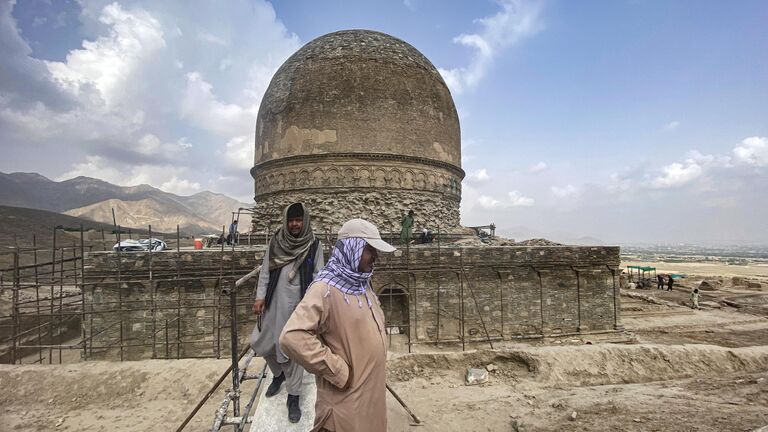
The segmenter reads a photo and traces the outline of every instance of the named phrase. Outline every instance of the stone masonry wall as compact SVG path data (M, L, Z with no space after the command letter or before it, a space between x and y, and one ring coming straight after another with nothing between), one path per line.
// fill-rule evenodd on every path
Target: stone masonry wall
M399 232L401 219L411 208L415 213L416 223L415 232L422 227L428 227L435 230L438 224L444 229L458 226L459 214L458 199L454 200L441 194L425 192L417 194L404 191L381 190L374 192L356 191L334 192L296 192L272 195L263 198L256 202L253 220L253 230L262 234L267 228L272 233L279 227L282 208L294 202L303 202L311 211L313 228L317 232L337 232L343 223L353 217L363 218L372 222L382 231Z
M568 246L440 248L431 245L401 249L392 254L382 254L372 281L374 289L381 294L382 306L391 324L407 334L412 342L442 342L485 339L483 324L492 338L535 337L620 329L618 283L619 247L572 247ZM212 250L152 253L152 282L149 277L149 253L121 254L119 267L117 254L105 252L87 254L86 282L90 284L86 292L87 308L94 311L83 325L89 335L94 335L92 352L95 357L116 358L122 320L123 355L125 359L166 358L228 355L230 335L229 300L221 295L221 289L260 264L263 250ZM253 283L237 294L241 341L255 325L250 311ZM170 321L167 346L165 328L166 320Z
M125 359L167 358L228 355L230 339L230 309L229 298L221 295L222 288L231 287L234 281L260 264L263 252L226 250L166 251L151 254L151 268L149 253L124 253L119 256L110 252L89 253L86 257L86 309L93 312L83 325L88 335L92 337L92 352L95 357L117 359L122 327L123 353ZM251 298L253 283L237 295L239 321L244 332L252 329Z
M407 292L411 341L457 341L462 337L461 319L463 314L464 322L463 336L468 340L484 340L483 322L491 338L533 337L621 329L618 299L618 283L619 247L586 247L552 246L547 247L512 247L442 248L438 258L436 248L412 248L407 251L400 250L388 258L385 267L382 262L374 276L374 288L378 290L395 288ZM382 306L387 310L387 303L383 301Z

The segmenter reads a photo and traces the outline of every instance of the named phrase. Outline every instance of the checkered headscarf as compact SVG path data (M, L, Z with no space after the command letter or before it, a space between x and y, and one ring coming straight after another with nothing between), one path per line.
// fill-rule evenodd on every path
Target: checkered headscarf
M371 302L366 289L370 288L370 280L373 273L360 273L358 269L363 251L366 245L365 239L354 237L356 238L346 238L338 240L326 265L318 274L316 279L325 282L329 285L334 287L344 293L345 302L350 303L346 295L355 295L358 299L358 305L362 307L361 299L358 296L364 295L370 308Z

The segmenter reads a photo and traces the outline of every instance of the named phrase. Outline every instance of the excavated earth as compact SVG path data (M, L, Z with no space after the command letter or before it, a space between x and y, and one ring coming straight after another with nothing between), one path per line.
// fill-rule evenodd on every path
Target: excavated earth
M481 345L463 353L454 347L423 347L413 354L391 353L388 363L388 382L423 422L415 426L395 400L388 396L389 431L585 431L752 431L768 426L768 318L741 308L729 306L722 301L733 296L732 292L706 294L710 305L696 312L685 306L685 292L668 294L647 290L622 294L622 315L626 331L601 338L597 335L498 345L493 350ZM228 365L227 360L151 360L125 363L91 362L56 365L0 365L0 412L0 430L5 431L102 431L175 430ZM185 430L208 430L225 391L226 384L216 392ZM464 379L468 367L490 369L488 383L467 386Z

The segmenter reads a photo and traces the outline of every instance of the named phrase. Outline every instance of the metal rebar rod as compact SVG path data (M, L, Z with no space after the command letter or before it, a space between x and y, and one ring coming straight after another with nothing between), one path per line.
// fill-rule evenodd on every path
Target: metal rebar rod
M465 327L464 304L464 295L463 278L461 274L457 274L460 281L460 302L459 306L460 316L461 341L462 345L462 351L465 351ZM463 254L462 257L463 260Z
M152 252L153 248L152 241L152 229L151 224L148 225L149 241L149 263L148 261L149 269L149 276L151 303L152 332L152 357L154 360L157 356L156 347L156 327L155 290L155 285L153 279L153 257Z
M91 290L91 300L89 310L90 308L89 325L89 336L93 339L93 328L94 314L95 316L94 309L95 305L93 300L95 295L95 285L92 285ZM93 354L92 342L89 348L89 356ZM82 287L83 291L86 287ZM85 308L85 305L82 306ZM102 232L103 235L103 229Z
M114 322L103 329L94 334L91 329L91 333L89 337L88 335L87 341L91 341L97 336L105 332L119 323L120 322L116 321ZM91 348L91 352L92 354L92 350Z
M503 339L504 333L504 323L505 309L504 307L505 305L503 287L503 283L502 276L501 272L496 271L497 275L499 279L499 284L500 306L500 325L501 329L500 332Z
M233 392L229 392L224 399L217 410L216 415L210 432L219 432L224 422L225 417L228 410L228 406L233 396Z
M227 369L219 378L209 390L198 403L189 415L185 419L182 423L176 430L176 432L181 432L197 413L199 410L222 383L232 370L232 364L231 363ZM238 359L238 361L247 353L250 347L243 350Z
M483 318L482 316L482 312L480 308L473 290L471 282L464 271L464 269L462 266L462 273L463 277L467 280L467 287L469 288L473 301L475 305L476 311L479 317L487 340L492 350L494 348L492 343Z
M411 417L416 424L421 424L421 420L416 416L395 391L391 388L389 384L385 384L387 389L406 411Z
M216 334L215 338L216 342L216 346L215 350L216 354L216 358L220 358L221 354L221 313L220 300L219 296L215 296L216 311L215 316L215 326ZM217 284L217 288L223 287L223 273L224 251L224 240L221 244L219 268L219 276ZM220 238L223 239L225 235L225 227L222 225L222 234Z
M230 294L231 332L231 349L233 372L233 415L238 416L240 415L239 402L239 391L238 368L238 346L237 323L237 315L236 292L233 285L232 291Z
M81 323L83 346L83 359L87 361L88 354L86 338L87 336L85 328L86 324L86 306L85 291L81 285L82 313ZM84 229L83 224L80 224L80 269L81 275L80 280L84 282L85 278L84 239Z
M266 373L267 364L265 363L262 369L257 382L256 386L252 392L243 414L242 420L236 428L236 432L240 432L244 431L246 423L249 423L249 414L252 408L261 386Z
M116 229L115 232L117 243L117 253L118 259L117 266L118 280L117 284L118 298L120 312L118 313L120 324L119 342L120 346L119 353L120 361L123 361L124 356L123 351L124 335L123 335L122 290L122 271L121 267L122 259L122 251L120 235L121 233L121 227L116 222L116 218L114 208L112 208L113 225Z
M181 289L178 282L180 277L180 228L177 223L176 232L177 239L176 250L176 280L177 302L177 319L176 323L177 327L176 338L176 358L180 360L180 355L181 323Z
M17 341L20 324L18 313L18 305L17 307L19 292L18 288L19 278L19 269L18 271L19 258L18 249L13 256L14 269L13 278L12 299L13 331L13 339L11 353L11 364L15 364L17 355ZM21 363L21 357L19 354L19 363Z
M56 249L57 231L55 226L53 232L51 268L50 303L50 313L53 317L54 309L54 275L56 270L55 266L56 256ZM50 325L48 328L48 335L49 345L53 345L53 320L51 317L50 321ZM49 364L52 364L52 350L50 347L48 351L48 356Z
M31 333L37 330L39 331L43 327L48 325L47 321L46 323L40 324L32 328L23 331L19 331L20 327L17 331L13 331L12 335L4 339L0 340L0 344L4 344L10 341L16 340L20 337L29 333ZM12 326L15 327L15 324Z
M27 270L32 269L36 267L48 266L53 264L53 260L52 262L45 262L36 264L20 265L18 270ZM25 250L32 251L43 251L48 249L31 248L31 249L18 248L20 252ZM9 272L13 270L13 266L9 268L0 269L0 272ZM70 262L76 259L67 259L66 262ZM63 248L64 250L68 250L70 248ZM40 273L43 275L48 273ZM12 255L12 252L8 253Z
M38 250L37 251L36 235L33 234L32 238L33 248L33 260L35 291L35 299L36 309L38 314L39 315L41 311L40 306L40 299L39 290L40 288L39 281L37 256ZM40 324L42 318L38 316L37 321L38 327L38 336L37 338L38 342L42 340L42 326ZM38 361L42 364L43 357L42 356L42 350L38 350Z

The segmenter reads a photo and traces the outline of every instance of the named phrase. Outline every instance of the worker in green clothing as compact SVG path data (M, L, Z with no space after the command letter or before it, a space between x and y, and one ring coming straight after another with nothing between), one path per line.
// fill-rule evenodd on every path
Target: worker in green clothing
M400 240L403 245L409 242L411 238L414 224L414 210L409 210L408 214L403 217L401 223L401 227Z

